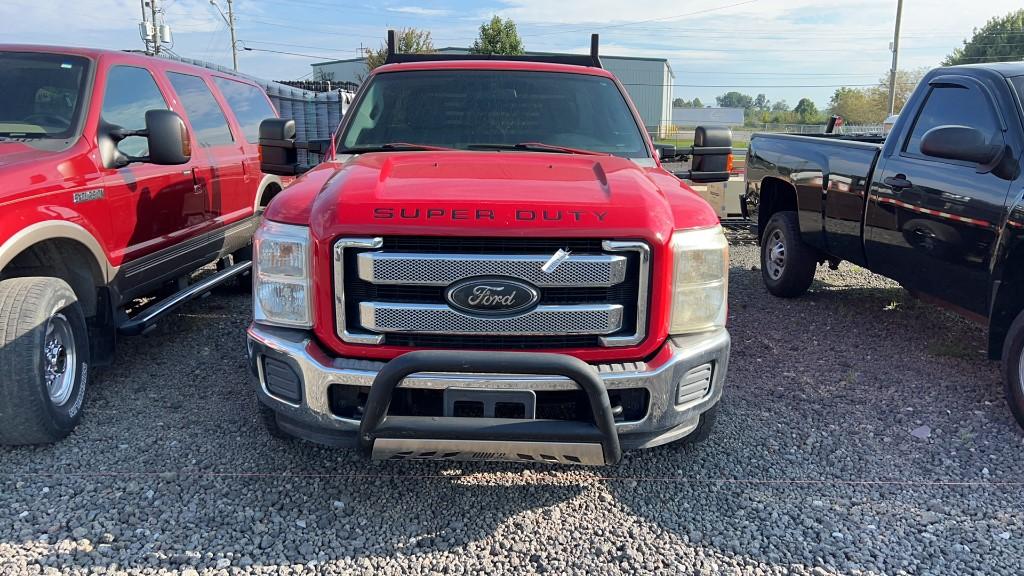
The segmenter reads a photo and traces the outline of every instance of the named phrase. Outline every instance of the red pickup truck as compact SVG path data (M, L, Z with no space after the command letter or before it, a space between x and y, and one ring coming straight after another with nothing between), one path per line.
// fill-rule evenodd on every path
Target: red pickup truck
M176 306L220 284L246 275L251 265L251 236L263 206L282 188L281 178L260 172L257 141L260 120L277 115L263 90L248 79L141 54L59 47L0 45L0 426L0 444L46 443L68 435L81 417L90 367L110 363L117 334L141 334ZM189 286L189 274L217 260L222 271ZM131 306L136 298L158 294L146 307Z
M327 161L298 178L268 209L255 240L254 321L248 331L251 368L270 431L332 445L361 446L376 459L474 459L606 464L617 462L623 450L706 436L725 381L730 342L726 327L728 250L715 211L659 161L679 151L653 146L621 83L601 67L594 38L590 56L484 57L394 53L366 80L337 132ZM678 176L705 182L727 180L732 138L727 129L698 129L692 171ZM260 126L263 171L290 176L307 170L297 163L293 122L269 119Z

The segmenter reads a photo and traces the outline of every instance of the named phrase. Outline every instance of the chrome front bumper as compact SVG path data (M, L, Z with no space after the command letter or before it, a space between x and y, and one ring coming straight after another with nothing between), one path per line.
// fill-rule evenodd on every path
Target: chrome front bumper
M386 362L334 357L322 348L308 331L270 327L252 324L247 331L250 366L260 400L275 411L283 428L291 434L325 444L355 446L360 420L335 416L330 409L328 388L335 384L365 386L367 391ZM623 449L652 447L685 437L696 429L701 415L715 405L721 396L728 365L730 338L725 328L711 332L671 338L664 345L670 351L660 363L639 362L593 365L609 391L617 389L645 388L649 394L648 411L640 420L615 423ZM578 390L576 382L560 376L491 375L446 373L419 373L406 378L400 387L431 389L466 388L525 390ZM263 361L265 357L288 363L301 380L301 401L292 402L270 394L266 384ZM676 404L678 386L690 370L709 363L713 366L711 386L705 395Z

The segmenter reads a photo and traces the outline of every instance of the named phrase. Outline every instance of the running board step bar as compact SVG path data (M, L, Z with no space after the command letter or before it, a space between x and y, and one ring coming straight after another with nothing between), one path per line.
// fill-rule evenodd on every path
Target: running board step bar
M608 394L603 382L593 367L572 356L546 353L450 351L433 350L409 352L387 363L378 373L369 391L360 425L359 440L361 446L373 459L404 460L410 459L519 461L595 465L615 464L621 460L621 449ZM402 380L413 374L428 372L455 373L556 375L567 377L577 383L587 395L592 409L593 422L552 420L489 418L391 416L387 414L392 395Z
M123 335L138 335L149 331L156 325L157 321L182 305L205 294L214 288L250 270L252 266L252 261L245 261L224 269L168 297L145 309L118 327L118 332Z

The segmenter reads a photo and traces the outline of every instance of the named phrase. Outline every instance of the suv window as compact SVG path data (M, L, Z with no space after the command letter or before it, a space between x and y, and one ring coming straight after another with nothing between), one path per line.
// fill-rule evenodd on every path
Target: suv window
M193 130L196 141L201 146L208 147L231 143L234 141L224 113L220 107L207 84L200 77L181 73L169 72L168 77L174 89L180 98Z
M264 119L277 117L277 113L270 103L264 91L258 87L226 78L214 77L214 82L220 90L242 129L244 137L248 143L256 143L259 139L259 125Z
M485 70L440 70L385 73L374 76L358 103L345 114L351 118L341 139L343 149L371 148L395 142L430 145L464 149L479 145L511 145L534 142L609 153L630 158L650 157L641 131L620 89L610 78L583 74L529 71Z
M128 66L115 66L109 69L101 114L104 121L127 130L141 130L145 128L145 111L156 109L167 109L167 104L150 72L143 68ZM144 156L148 154L147 139L140 137L127 137L117 145L122 153L131 156Z
M911 155L921 156L920 143L922 136L933 128L946 125L960 125L969 126L979 130L985 135L987 141L992 141L1000 131L990 103L984 95L976 89L953 86L939 86L931 90L916 120L911 134L904 147L904 151Z

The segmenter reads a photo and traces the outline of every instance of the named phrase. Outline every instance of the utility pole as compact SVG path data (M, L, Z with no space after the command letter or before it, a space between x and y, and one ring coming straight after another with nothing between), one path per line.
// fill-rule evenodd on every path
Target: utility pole
M159 27L157 23L158 5L158 0L149 0L151 12L151 19L153 26L153 53L158 55L160 52L160 46L161 42L160 38Z
M227 14L225 14L215 0L209 0L211 5L213 5L218 11L229 28L231 43L233 67L234 71L238 71L237 48L237 43L234 22L232 0L226 0L227 8Z
M896 86L898 63L900 30L903 0L898 0L894 37L891 48L893 54L892 59L892 67L890 72L889 93L889 116L895 114L895 108Z

